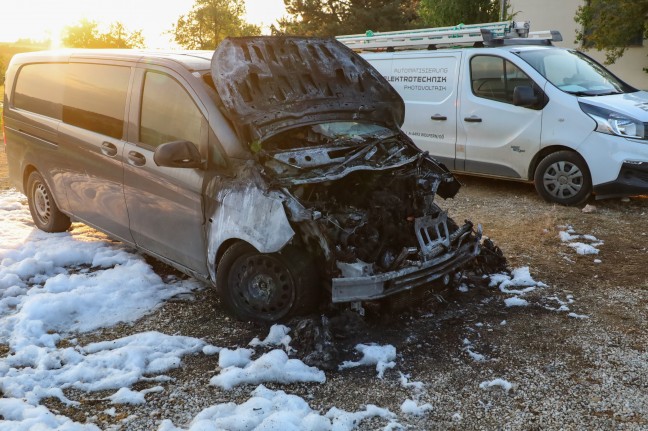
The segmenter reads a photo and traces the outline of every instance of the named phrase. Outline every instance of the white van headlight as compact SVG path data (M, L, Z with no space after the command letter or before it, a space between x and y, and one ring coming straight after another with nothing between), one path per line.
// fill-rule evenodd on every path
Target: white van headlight
M581 109L588 115L597 122L596 131L628 138L639 139L648 139L648 135L646 132L646 124L627 115L603 108L585 103L579 102Z

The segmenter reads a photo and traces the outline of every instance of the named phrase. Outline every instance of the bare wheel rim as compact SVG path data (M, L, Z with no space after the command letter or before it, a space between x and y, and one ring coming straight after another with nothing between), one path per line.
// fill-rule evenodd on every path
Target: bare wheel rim
M543 177L543 182L545 190L551 195L557 198L570 198L578 194L584 186L584 178L583 173L576 164L566 161L560 161L552 164L545 170Z
M41 223L45 225L48 223L51 218L52 205L50 196L45 186L42 182L36 182L33 187L33 198L35 213Z
M244 310L253 316L271 320L279 319L288 313L295 301L295 284L289 269L275 256L253 253L243 255L236 260L232 266L229 277L229 285L232 292L233 299L237 307Z

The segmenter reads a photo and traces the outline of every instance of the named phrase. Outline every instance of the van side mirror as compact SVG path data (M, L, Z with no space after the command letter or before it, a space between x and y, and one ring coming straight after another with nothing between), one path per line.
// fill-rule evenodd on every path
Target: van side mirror
M180 168L203 168L203 163L201 155L195 145L188 141L173 141L162 144L157 147L154 153L153 158L157 166Z
M535 106L538 102L538 97L534 93L534 89L530 86L515 86L513 93L513 99L512 101L515 106L530 107Z

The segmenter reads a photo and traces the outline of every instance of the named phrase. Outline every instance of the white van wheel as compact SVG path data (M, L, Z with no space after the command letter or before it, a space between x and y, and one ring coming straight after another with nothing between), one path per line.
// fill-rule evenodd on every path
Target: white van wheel
M534 181L537 192L547 201L569 206L581 204L589 198L592 192L591 177L586 162L577 153L569 151L558 151L547 156L541 160L536 169Z

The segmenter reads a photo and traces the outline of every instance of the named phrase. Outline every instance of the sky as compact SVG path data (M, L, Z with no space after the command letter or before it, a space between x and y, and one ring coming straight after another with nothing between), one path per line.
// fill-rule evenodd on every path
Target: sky
M169 31L179 16L188 12L193 4L194 0L175 0L171 2L162 2L155 0L23 0L7 2L10 3L1 7L0 42L13 42L18 39L27 38L37 40L51 39L56 40L64 26L77 23L83 17L107 26L110 22L121 21L130 31L142 29L148 48L166 48L173 47L170 41L171 35L162 33ZM266 28L285 13L284 0L246 0L246 20L251 23L262 25Z

